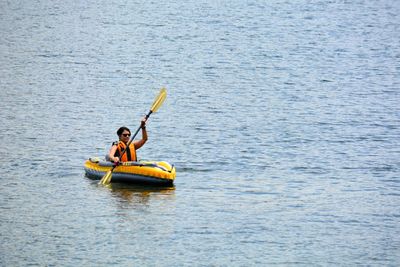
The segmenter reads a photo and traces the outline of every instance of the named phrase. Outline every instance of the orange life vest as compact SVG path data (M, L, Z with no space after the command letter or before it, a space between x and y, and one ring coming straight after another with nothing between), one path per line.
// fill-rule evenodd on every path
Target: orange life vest
M131 161L135 161L137 160L136 155L136 151L135 147L133 143L130 144L129 147L122 156L122 158L119 156L122 154L126 147L126 145L124 142L120 141L118 143L116 142L113 144L117 145L117 149L114 156L120 158L120 161L124 162Z

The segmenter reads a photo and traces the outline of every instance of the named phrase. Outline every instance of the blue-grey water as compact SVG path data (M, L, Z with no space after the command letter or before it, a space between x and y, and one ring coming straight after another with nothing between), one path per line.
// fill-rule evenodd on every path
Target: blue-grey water
M400 4L396 0L348 1L123 1L11 1L1 0L0 8L0 266L364 266L400 266ZM115 130L123 125L136 129L162 85L168 89L168 98L158 112L148 122L149 142L138 152L138 158L167 161L177 166L177 177L174 188L145 188L122 185L103 187L84 176L83 163L89 156L103 156L116 138Z

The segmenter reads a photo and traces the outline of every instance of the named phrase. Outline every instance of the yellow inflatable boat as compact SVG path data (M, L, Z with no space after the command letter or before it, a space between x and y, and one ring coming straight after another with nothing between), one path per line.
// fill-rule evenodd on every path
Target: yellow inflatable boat
M172 186L176 175L176 170L174 166L164 161L157 162L153 161L134 161L130 162L123 162L113 170L111 182L120 183L149 184L163 186ZM112 162L106 161L96 157L90 158L84 163L85 172L87 177L100 180L106 173L108 171L114 166Z

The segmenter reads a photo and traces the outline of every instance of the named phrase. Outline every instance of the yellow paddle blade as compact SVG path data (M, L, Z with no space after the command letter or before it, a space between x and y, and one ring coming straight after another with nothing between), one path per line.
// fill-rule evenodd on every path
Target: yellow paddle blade
M111 170L107 172L102 178L99 183L100 184L104 185L108 185L111 181L112 176L112 172Z
M160 91L159 95L156 98L150 110L154 113L155 112L157 111L164 101L167 95L166 89L164 88L163 87Z

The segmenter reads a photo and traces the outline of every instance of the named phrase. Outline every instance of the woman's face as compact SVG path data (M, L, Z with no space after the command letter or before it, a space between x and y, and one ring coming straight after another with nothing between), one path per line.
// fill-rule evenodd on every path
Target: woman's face
M124 130L122 134L120 136L120 140L126 143L129 141L131 133L129 131L125 130Z

